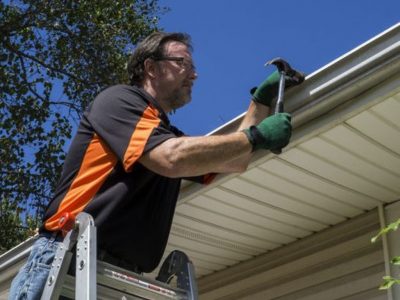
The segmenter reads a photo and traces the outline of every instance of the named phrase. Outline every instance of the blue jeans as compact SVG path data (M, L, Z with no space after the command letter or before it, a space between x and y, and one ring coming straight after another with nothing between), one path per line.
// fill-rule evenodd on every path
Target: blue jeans
M23 299L26 300L40 299L54 258L56 253L57 248L61 241L60 239L49 234L46 236L40 236L34 243L27 262L20 270L19 272L12 282L9 294L9 300Z

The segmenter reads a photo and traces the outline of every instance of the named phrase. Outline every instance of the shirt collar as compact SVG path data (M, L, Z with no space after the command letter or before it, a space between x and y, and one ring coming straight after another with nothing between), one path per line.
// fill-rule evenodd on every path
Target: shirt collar
M159 116L164 123L168 126L170 126L170 121L167 115L154 97L153 97L147 92L142 88L137 86L133 86L133 88L149 102L158 110L159 114Z

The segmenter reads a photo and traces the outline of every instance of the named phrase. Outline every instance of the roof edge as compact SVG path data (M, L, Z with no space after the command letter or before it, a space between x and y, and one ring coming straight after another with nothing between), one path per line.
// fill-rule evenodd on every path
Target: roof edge
M351 101L359 100L360 96L394 77L399 76L400 72L400 22L378 35L307 76L302 85L290 89L285 95L285 107L293 116L292 120L294 131L291 144L287 148L291 147L306 134L311 135L310 129L305 130L306 125L331 112L337 110L339 106L348 105ZM182 186L178 205L184 203L200 193L236 176L238 174L221 174L208 186L185 182ZM207 135L225 134L236 131L246 113L243 113ZM270 152L261 150L254 154L251 165L262 159L269 159Z

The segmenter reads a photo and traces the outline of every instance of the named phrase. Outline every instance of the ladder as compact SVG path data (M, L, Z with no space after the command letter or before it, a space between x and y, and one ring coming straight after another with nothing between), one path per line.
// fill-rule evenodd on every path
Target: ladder
M90 300L103 299L118 299L122 300L139 299L147 299L152 300L165 299L198 300L198 295L194 267L185 253L176 250L171 252L162 265L156 280L148 278L138 274L101 261L97 261L96 229L93 219L88 213L80 212L74 221L67 213L60 220L60 225L65 236L63 242L58 248L48 276L41 300L58 299L61 295L63 299ZM68 274L74 250L76 254L76 263L75 278ZM170 285L172 279L176 279L176 288Z

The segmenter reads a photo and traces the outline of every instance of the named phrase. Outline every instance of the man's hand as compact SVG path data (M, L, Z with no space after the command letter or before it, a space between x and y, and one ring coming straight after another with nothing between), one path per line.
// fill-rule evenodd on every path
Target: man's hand
M292 128L291 123L291 115L287 113L278 113L264 119L260 124L256 126L252 126L249 128L244 130L244 132L252 145L253 145L253 151L260 149L268 149L272 150L276 149L280 149L286 146L289 142L291 135Z
M270 107L273 99L277 97L278 92L279 88L279 83L280 75L278 71L275 71L262 82L257 88L253 88L251 91L253 101L257 102ZM297 85L304 81L304 74L296 71L292 76L286 76L285 81L285 89L292 86Z

